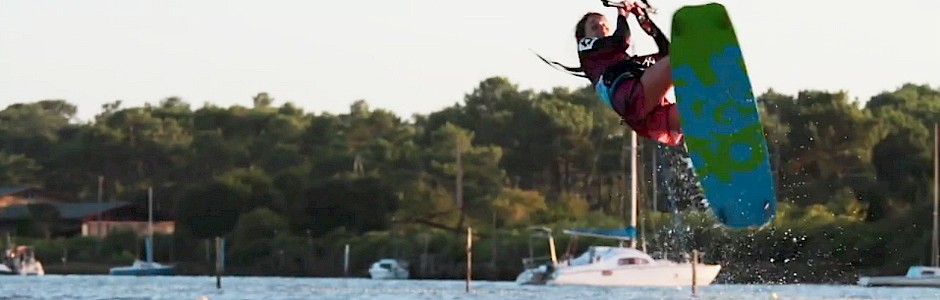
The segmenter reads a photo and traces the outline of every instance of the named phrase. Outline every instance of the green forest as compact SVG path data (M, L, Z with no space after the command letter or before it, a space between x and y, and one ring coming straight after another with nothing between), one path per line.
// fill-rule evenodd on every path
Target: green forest
M253 107L204 105L198 108L178 96L140 107L123 107L120 100L104 105L93 121L75 122L77 107L64 98L12 104L0 112L0 184L33 185L91 200L97 196L98 176L105 177L104 198L146 204L146 188L153 186L157 207L177 220L175 235L157 237L157 261L177 263L184 272L208 274L207 240L223 235L227 242L227 273L236 275L343 276L343 247L350 244L351 276L363 276L370 263L381 257L397 257L410 261L414 278L463 278L467 226L474 228L474 277L489 280L512 280L522 269L521 258L547 253L545 240L530 237L530 226L552 227L561 253L570 245L576 250L609 241L582 239L575 246L560 230L575 227L623 227L629 198L629 128L588 89L523 90L506 77L484 79L463 99L443 99L458 103L427 115L399 116L358 99L345 114L307 113L299 105L262 92L253 96ZM651 177L656 144L642 139L639 148L640 235L647 251L677 257L694 249L703 252L703 260L723 264L720 283L854 282L857 275L902 274L910 264L929 263L933 172L933 123L940 121L940 90L926 85L908 84L867 99L850 99L850 91L804 90L793 96L765 90L758 98L777 186L779 206L774 223L760 229L732 230L718 226L709 212L685 205L676 216ZM47 238L39 231L28 236L42 261L54 266L67 252L68 262L124 264L140 253L140 242L120 234L98 241L87 238Z

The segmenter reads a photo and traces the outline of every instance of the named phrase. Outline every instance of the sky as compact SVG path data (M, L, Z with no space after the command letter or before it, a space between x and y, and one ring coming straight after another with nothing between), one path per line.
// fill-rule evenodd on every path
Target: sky
M280 105L289 101L312 113L347 113L352 102L364 98L372 108L391 110L403 118L434 112L458 103L484 79L502 75L522 89L549 90L555 87L579 88L589 82L557 71L538 60L530 50L570 65L577 65L573 26L586 11L600 11L613 21L617 11L602 6L598 0L377 0L341 1L277 0L257 1L241 0L0 0L0 106L49 99L63 99L78 106L78 120L91 120L105 103L121 100L124 107L140 106L176 95L197 108L208 102L217 106L252 105L252 96L265 91ZM867 0L723 0L735 28L755 92L759 94L770 88L791 96L802 90L847 91L852 99L864 101L879 93L893 90L905 83L940 85L940 0ZM683 5L703 4L711 1L650 0L659 12L651 17L664 31L669 33L672 14ZM654 43L635 26L633 55L655 52Z

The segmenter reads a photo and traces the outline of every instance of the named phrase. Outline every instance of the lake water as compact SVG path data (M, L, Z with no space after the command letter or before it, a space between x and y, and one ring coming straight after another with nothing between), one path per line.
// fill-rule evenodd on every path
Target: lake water
M413 280L401 281L375 281L367 279L243 277L222 277L222 289L216 289L214 277L129 277L58 275L49 275L41 277L0 276L0 300L23 299L151 299L196 300L249 299L270 300L293 299L531 299L578 299L582 300L611 299L744 299L752 300L772 299L940 299L940 288L869 288L853 286L823 285L715 285L699 288L697 296L692 297L690 288L619 288L536 286L519 286L511 282L496 282L476 281L471 283L471 292L466 294L464 281Z

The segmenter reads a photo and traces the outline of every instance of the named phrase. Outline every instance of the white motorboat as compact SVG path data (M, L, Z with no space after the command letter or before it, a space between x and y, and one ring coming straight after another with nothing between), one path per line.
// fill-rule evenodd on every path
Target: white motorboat
M31 248L22 245L7 250L0 266L0 274L32 276L41 276L45 274L43 264L35 258L35 255Z
M940 287L940 267L916 266L911 266L905 276L864 276L859 278L857 284L863 286L884 286L907 287Z
M369 270L370 277L373 279L408 279L410 276L408 269L408 264L405 262L400 260L385 258L387 259L382 259L372 264Z

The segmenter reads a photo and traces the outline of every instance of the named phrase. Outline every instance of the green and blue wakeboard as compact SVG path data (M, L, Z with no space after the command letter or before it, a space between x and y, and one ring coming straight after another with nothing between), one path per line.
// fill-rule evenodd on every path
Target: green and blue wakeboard
M676 98L686 145L710 208L721 223L731 228L740 228L766 225L776 213L775 183L770 167L766 142L757 106L743 58L733 26L723 5L715 3L682 7L674 14L671 32L670 58Z

